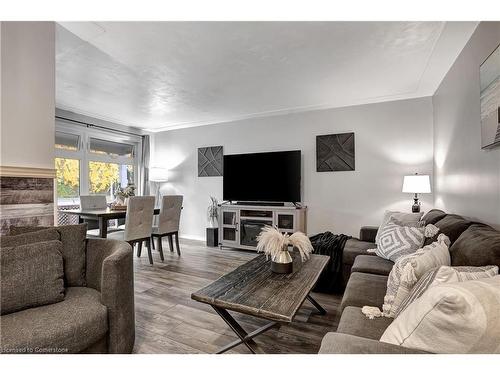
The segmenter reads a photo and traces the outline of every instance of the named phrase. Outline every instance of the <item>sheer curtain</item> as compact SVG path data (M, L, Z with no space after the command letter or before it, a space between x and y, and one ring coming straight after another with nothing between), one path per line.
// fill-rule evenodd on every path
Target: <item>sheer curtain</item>
M142 159L141 157L142 162L140 167L141 173L141 195L145 196L150 195L149 175L150 161L150 136L144 134L142 144Z

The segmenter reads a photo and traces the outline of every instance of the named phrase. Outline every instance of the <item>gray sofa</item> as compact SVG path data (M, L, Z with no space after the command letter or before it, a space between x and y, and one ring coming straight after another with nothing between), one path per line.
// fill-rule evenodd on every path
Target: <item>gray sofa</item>
M134 289L132 248L127 242L106 239L86 239L85 244L85 286L76 287L66 286L64 300L58 302L1 315L1 351L5 353L131 353L133 348L135 337Z
M352 239L347 242L344 251L344 277L348 280L344 293L340 308L341 315L337 331L326 334L322 341L319 353L348 354L358 354L362 353L383 354L423 353L422 351L410 349L378 341L393 319L384 317L371 320L365 317L360 310L364 306L382 306L386 290L388 276L394 263L366 252L366 249L375 248L374 240L377 231L377 227L364 227L361 232L360 239ZM500 232L484 224L470 221L460 216L446 213L440 210L431 210L423 218L427 224L433 224L440 228L440 232L446 234L450 239L451 243L450 248L451 262L452 266L473 266L500 265ZM431 243L434 239L427 239L425 244ZM350 273L349 277L345 275L346 271Z

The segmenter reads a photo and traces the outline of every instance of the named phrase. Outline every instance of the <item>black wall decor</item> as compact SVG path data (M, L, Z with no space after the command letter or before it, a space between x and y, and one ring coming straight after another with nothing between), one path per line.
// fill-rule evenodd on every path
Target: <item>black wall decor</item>
M208 147L198 148L198 177L219 176L223 176L223 146L214 146L212 147Z
M321 135L316 137L317 172L342 171L351 171L355 170L355 137L354 133L342 133L340 134Z

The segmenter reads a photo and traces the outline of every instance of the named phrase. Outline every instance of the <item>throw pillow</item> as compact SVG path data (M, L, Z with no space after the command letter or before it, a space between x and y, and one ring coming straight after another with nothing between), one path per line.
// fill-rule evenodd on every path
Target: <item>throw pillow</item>
M462 266L456 267L443 266L432 269L423 275L414 286L409 294L401 304L395 314L396 317L412 303L424 294L430 287L441 284L455 282L459 282L491 277L498 275L499 270L498 266L472 267Z
M33 307L59 302L64 299L64 291L62 245L61 241L49 241L35 243L14 247L8 247L0 248L1 270L1 315Z
M4 236L0 237L0 247L13 247L20 246L32 243L49 241L56 240L60 240L60 234L54 229L44 229L39 231L30 233L26 233L15 235Z
M415 253L401 257L395 263L390 273L388 278L386 295L384 298L384 303L382 307L383 315L387 317L395 317L396 312L401 304L408 295L420 277L429 270L444 265L450 266L450 257L448 248L449 244L449 240L445 235L441 234L436 242L416 251Z
M384 228L390 221L391 217L399 221L405 225L410 225L408 224L416 223L420 221L424 213L406 213L395 211L385 211L383 219L381 224L377 232L375 242L378 246L379 240L380 235L379 235Z
M402 256L413 253L422 247L425 237L425 228L417 223L409 226L404 226L400 225L400 221L393 218L391 218L388 224L380 231L379 240L375 253L382 258L390 260L394 262Z
M436 353L453 353L457 354L474 353L500 353L500 320L497 315L500 310L500 276L495 276L490 278L438 285L429 289L394 320L381 337L380 341L415 349Z
M86 262L86 240L87 224L59 226L50 228L57 230L60 236L60 239L63 245L62 253L64 261L64 271L66 286L73 287L86 286L85 270ZM10 233L14 235L30 232L34 232L35 229L40 228L41 231L48 227L10 227Z

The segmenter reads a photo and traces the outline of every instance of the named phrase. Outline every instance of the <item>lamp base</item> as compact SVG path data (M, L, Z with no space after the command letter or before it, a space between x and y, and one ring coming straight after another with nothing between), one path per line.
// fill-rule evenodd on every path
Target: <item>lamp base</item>
M420 211L420 200L419 202L418 197L416 193L414 199L414 204L412 206L412 213L419 213Z

